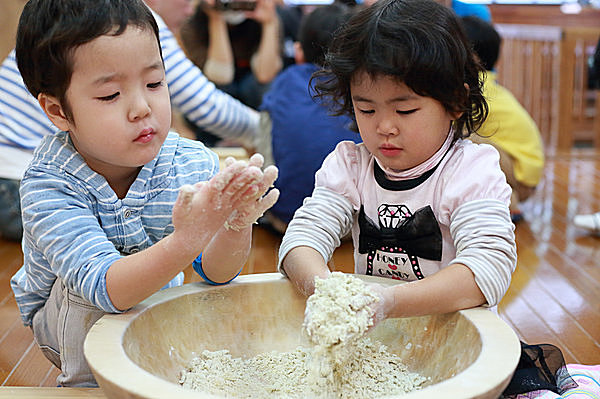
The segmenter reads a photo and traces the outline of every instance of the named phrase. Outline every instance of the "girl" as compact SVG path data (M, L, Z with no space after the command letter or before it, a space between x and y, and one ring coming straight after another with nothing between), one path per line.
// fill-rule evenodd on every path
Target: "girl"
M315 275L325 279L330 273L326 263L344 235L352 232L356 273L386 277L411 282L387 288L376 286L383 300L378 302L377 317L404 317L447 312L484 305L491 307L497 305L507 289L516 263L516 245L508 208L511 191L499 166L498 153L491 146L474 144L465 138L474 133L488 114L478 74L483 70L472 54L456 14L432 0L381 0L354 16L334 38L323 70L315 89L322 98L331 98L337 107L337 115L349 114L355 122L364 143L343 142L329 155L316 175L315 190L296 213L283 239L279 253L279 269L307 296L313 292Z

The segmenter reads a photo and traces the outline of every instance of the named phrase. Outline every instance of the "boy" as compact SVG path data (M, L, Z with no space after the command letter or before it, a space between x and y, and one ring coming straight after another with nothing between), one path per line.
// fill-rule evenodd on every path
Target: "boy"
M246 260L250 245L251 223L277 200L278 192L274 191L263 197L277 175L276 167L261 171L262 157L253 157L249 164L229 160L225 169L217 174L218 158L200 143L183 139L168 131L170 124L170 104L156 22L142 0L30 0L24 8L19 24L16 49L17 63L26 85L48 117L61 131L42 140L22 181L24 266L13 276L11 283L24 325L32 327L36 341L44 353L62 371L56 381L63 386L94 386L95 382L83 356L83 341L88 330L104 313L125 311L160 289L183 284L182 271L202 252L202 258L194 263L208 283L223 284L235 277Z
M234 141L251 149L258 126L259 117L258 113L227 94L217 89L187 57L180 47L176 37L181 24L193 11L193 4L188 0L150 0L145 3L152 9L158 26L172 109L186 118L196 126L217 135L222 138ZM33 151L44 136L54 134L57 130L48 119L35 98L27 90L17 67L13 50L0 65L0 147L0 238L21 241L22 231L20 201L18 190L23 175L33 156Z
M309 87L312 74L323 65L327 49L334 33L350 16L351 10L341 2L318 7L303 17L299 31L299 42L295 43L295 64L288 67L274 80L269 91L265 94L261 108L262 139L257 141L257 150L267 156L272 153L272 162L269 158L266 163L274 163L281 172L275 185L281 191L281 198L265 215L260 222L280 233L284 232L295 211L302 205L302 201L311 194L314 187L314 175L326 157L340 141L348 140L360 142L360 137L357 132L350 130L350 118L330 115L328 108L318 99L313 99Z

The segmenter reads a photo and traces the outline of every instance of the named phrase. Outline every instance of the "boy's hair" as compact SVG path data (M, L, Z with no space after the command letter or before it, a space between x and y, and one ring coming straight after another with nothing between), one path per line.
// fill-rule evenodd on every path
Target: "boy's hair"
M501 38L500 36L492 24L475 16L466 16L461 18L462 23L466 34L471 44L474 51L477 55L484 68L489 71L493 69L498 59L501 45Z
M18 67L26 87L36 99L41 92L58 98L68 118L72 118L71 110L65 97L73 71L73 56L75 48L105 34L117 36L123 33L128 26L133 25L143 29L151 29L159 40L157 24L150 10L141 0L29 0L25 6L19 20L15 52Z
M325 55L335 32L345 22L349 19L351 9L345 4L339 2L335 2L331 4L317 7L311 12L303 17L299 30L298 39L304 53L305 62L311 63L323 66Z
M354 117L350 89L350 84L354 76L363 71L374 77L382 75L392 76L407 86L418 95L432 98L440 102L448 112L464 114L454 122L455 139L468 136L476 131L486 118L489 109L482 94L482 81L479 73L484 70L474 55L458 18L452 10L432 0L380 0L356 14L335 35L325 61L325 68L314 75L311 82L316 90L317 96L333 99L337 115L346 114Z

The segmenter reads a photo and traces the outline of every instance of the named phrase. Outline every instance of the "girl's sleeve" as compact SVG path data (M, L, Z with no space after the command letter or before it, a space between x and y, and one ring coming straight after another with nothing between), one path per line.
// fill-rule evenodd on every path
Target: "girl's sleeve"
M441 204L442 214L449 218L455 209L465 202L483 199L494 199L502 202L509 207L512 190L506 181L506 178L499 165L499 155L495 148L487 144L475 144L468 141L463 143L461 147L443 167L442 184L438 186L437 198Z
M463 264L470 268L474 274L476 282L486 299L488 306L494 306L498 304L508 289L516 264L516 247L513 224L510 218L509 205L512 190L507 183L504 175L499 166L499 157L497 152L491 145L478 145L467 142L459 152L445 166L446 173L444 177L446 183L441 185L438 194L442 205L441 219L448 223L456 250L456 258L448 263L453 264Z
M154 14L159 26L159 34L171 100L172 105L182 113L186 118L199 127L217 135L222 138L229 139L246 146L253 147L254 140L258 127L259 116L258 112L246 106L236 99L216 88L214 84L207 79L198 67L189 60L172 33L164 23L161 18Z
M357 144L351 141L341 141L336 147L326 158L321 167L315 174L315 187L322 187L339 194L346 198L352 205L355 210L359 210L361 201L358 187L361 187L361 181L368 172L366 168L369 161L368 153L362 144Z
M485 297L487 302L487 306L496 306L505 294L509 287L512 275L516 267L517 257L514 230L507 207L499 200L478 200L467 202L454 211L450 225L450 232L456 246L456 257L449 264L462 264L470 268L475 277L475 281Z
M344 196L322 187L316 187L311 197L306 198L302 206L297 210L288 226L279 249L277 269L284 274L281 263L289 251L296 247L305 246L312 248L321 254L325 262L329 261L334 251L341 243L341 238L349 232L352 225L352 205Z

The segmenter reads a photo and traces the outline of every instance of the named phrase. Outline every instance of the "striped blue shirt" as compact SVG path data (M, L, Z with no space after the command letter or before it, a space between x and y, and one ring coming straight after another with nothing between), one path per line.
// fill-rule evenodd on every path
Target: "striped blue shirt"
M61 278L67 287L83 297L95 306L107 312L119 312L110 301L106 288L106 272L112 264L123 256L148 248L173 231L171 211L181 185L209 180L219 169L218 157L201 143L181 138L176 134L170 133L156 158L144 166L123 200L117 197L103 176L90 169L72 145L67 133L61 132L44 138L34 154L34 158L22 181L21 190L24 234L23 241L24 265L10 280L24 325L29 326L36 310L43 306L57 277ZM183 283L182 272L163 288L177 286Z
M159 29L159 34L172 106L198 126L223 138L250 145L258 127L259 114L227 94L217 89L187 57L180 47L175 37L158 15L154 13ZM27 150L32 152L44 136L57 131L45 114L34 97L27 90L17 67L14 49L0 66L0 160L6 161L17 155L3 156L3 152L18 154L19 159L15 161L16 165L0 165L0 178L19 179L21 174L14 172L15 167L22 171L30 159L23 159L23 154L14 150Z

